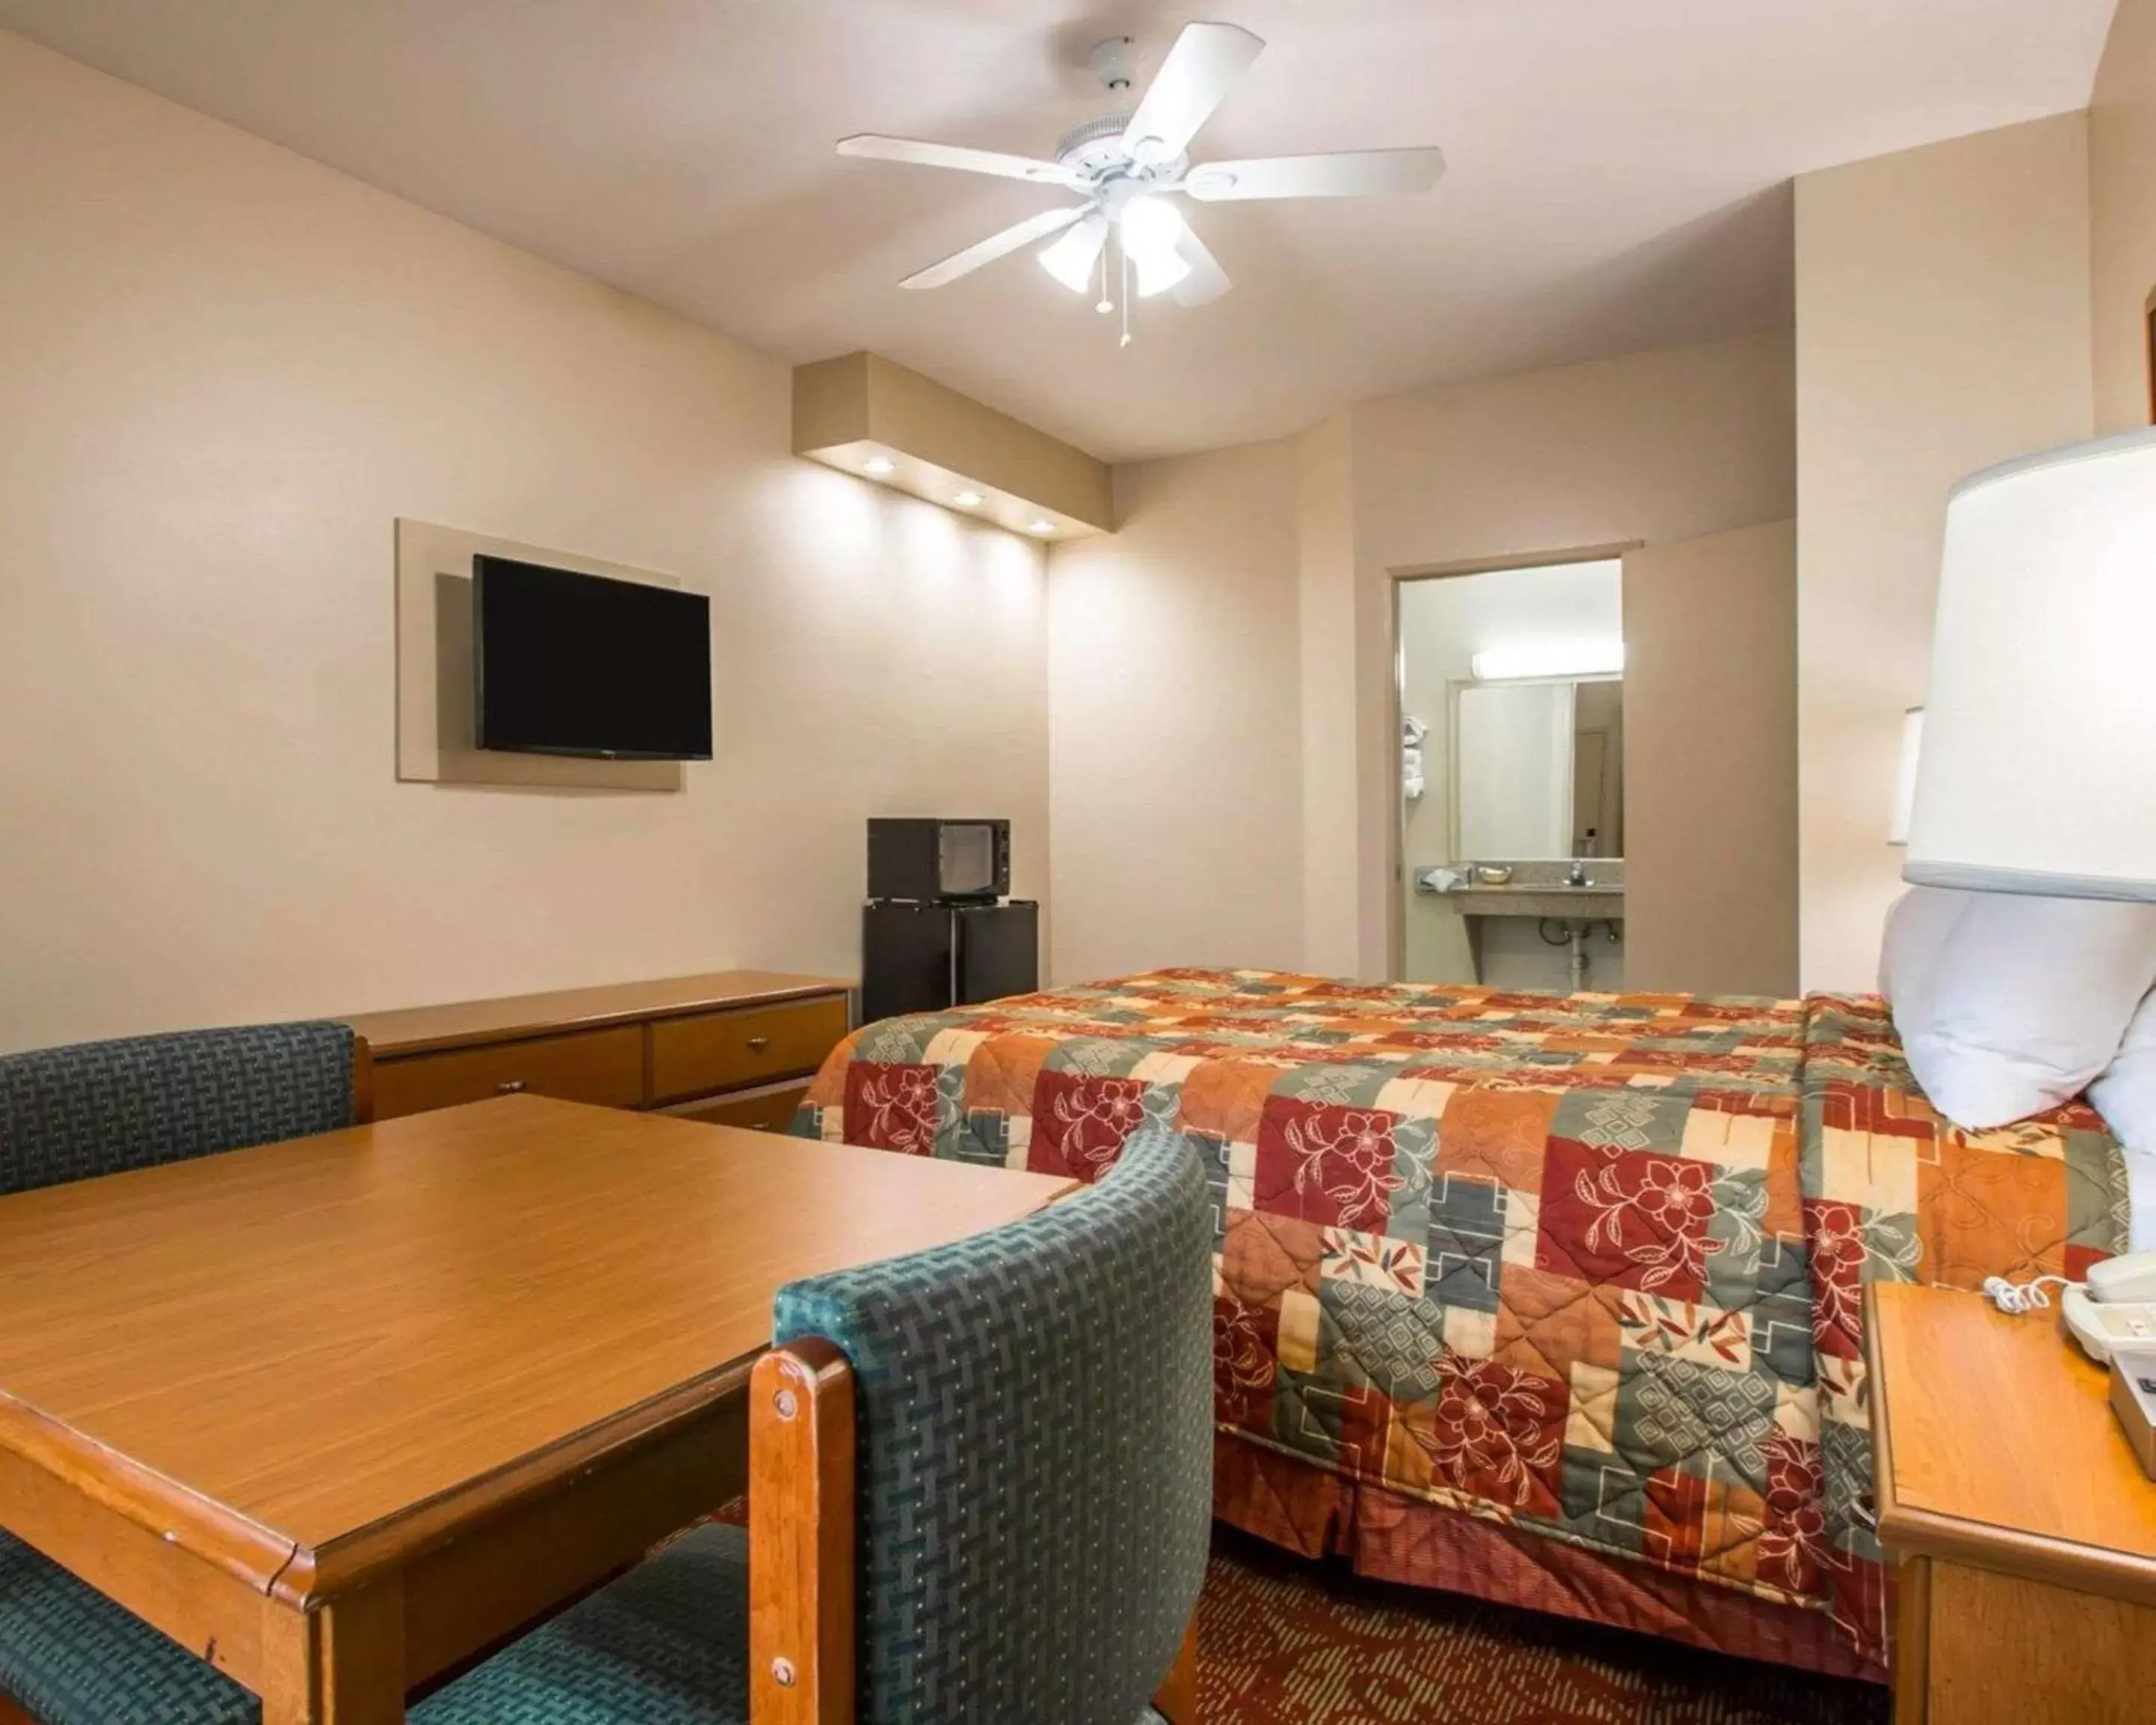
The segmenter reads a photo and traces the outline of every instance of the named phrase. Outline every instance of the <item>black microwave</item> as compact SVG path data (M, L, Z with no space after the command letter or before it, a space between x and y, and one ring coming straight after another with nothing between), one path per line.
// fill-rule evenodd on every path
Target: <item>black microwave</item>
M886 819L868 821L868 896L870 899L966 902L993 901L1009 895L1010 880L1010 841L1008 819Z

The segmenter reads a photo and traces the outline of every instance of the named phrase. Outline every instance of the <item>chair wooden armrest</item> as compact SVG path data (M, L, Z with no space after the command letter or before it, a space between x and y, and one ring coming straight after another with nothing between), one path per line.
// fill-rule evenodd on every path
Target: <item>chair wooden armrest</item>
M855 1384L850 1366L839 1348L820 1337L804 1337L763 1355L752 1371L750 1400L750 1716L753 1725L851 1725L855 1712Z

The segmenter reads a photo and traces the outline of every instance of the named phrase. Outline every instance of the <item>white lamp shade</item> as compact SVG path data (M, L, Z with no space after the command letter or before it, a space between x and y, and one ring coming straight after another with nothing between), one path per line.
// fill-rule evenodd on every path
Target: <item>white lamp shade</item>
M1916 706L1905 711L1901 737L1899 765L1895 798L1890 819L1888 841L1891 845L1907 846L1909 838L1922 743L1924 709Z
M1038 260L1054 279L1073 291L1082 293L1089 290L1106 241L1109 224L1104 217L1096 213L1081 218L1038 254Z
M1932 669L1904 877L1917 884L2062 896L2156 901L2156 429L2035 455L1978 474L1955 490L1948 504Z
M1188 228L1178 211L1161 195L1142 195L1132 198L1122 208L1120 230L1123 247L1135 270L1137 295L1146 299L1175 286L1189 275L1191 267L1178 249Z

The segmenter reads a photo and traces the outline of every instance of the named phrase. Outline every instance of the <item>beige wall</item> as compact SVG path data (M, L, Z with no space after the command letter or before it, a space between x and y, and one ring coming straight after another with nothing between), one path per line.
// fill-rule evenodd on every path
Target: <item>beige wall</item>
M1982 465L2091 434L2087 118L2075 113L1804 176L1797 184L1799 726L1801 980L1806 989L1862 989L1873 986L1883 912L1898 891L1901 853L1885 844L1903 709L1921 701L1927 674L1944 501L1952 485Z
M1066 983L1168 964L1296 966L1303 954L1301 721L1298 703L1297 444L1286 439L1122 467L1114 476L1118 535L1058 546L1050 585L1055 931L1050 974Z
M748 963L849 973L855 963L864 816L876 812L1003 813L1015 821L1017 889L1046 889L1047 736L1043 559L1033 546L789 457L786 366L187 110L0 34L0 398L8 433L0 498L0 1047L211 1022L374 1007ZM392 521L403 514L668 571L713 597L719 760L689 768L683 796L551 795L446 789L393 780Z
M1627 642L1628 864L1626 986L1643 989L1788 996L1796 990L1799 912L1796 834L1795 522L1783 521L1640 549L1625 559L1624 602Z
M1398 936L1390 923L1393 824L1390 576L1401 569L1479 561L1528 561L1537 554L1636 542L1658 543L1790 517L1794 506L1792 351L1784 331L1401 395L1357 406L1353 413L1358 610L1356 758L1327 761L1321 770L1353 776L1358 787L1357 972L1386 975ZM1635 775L1661 770L1635 752Z
M2151 417L2147 303L2156 284L2156 0L2120 0L2097 76L2089 120L2092 239L2092 326L2097 430L2110 434L2148 424Z
M1349 974L1356 971L1358 937L1357 783L1352 773L1337 772L1333 764L1353 757L1358 720L1356 575L1352 414L1343 409L1296 439L1298 603L1303 901L1301 966L1321 974Z
M1052 552L1056 867L1055 973L1062 980L1175 961L1299 964L1325 973L1384 977L1394 964L1389 888L1395 831L1391 572L1692 536L1789 517L1794 506L1791 343L1785 331L1361 403L1296 439L1118 470L1119 535Z

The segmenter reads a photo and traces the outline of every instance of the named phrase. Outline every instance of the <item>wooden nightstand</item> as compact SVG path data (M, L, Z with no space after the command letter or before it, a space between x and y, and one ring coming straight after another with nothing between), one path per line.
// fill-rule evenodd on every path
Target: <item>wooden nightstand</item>
M1899 1640L1895 1673L1897 1725L2133 1725L2156 1718L2156 1485L2144 1476L2107 1402L2107 1377L2067 1341L2051 1312L2017 1318L1996 1312L1976 1294L1876 1283L1867 1297L1879 1538L1899 1562Z

